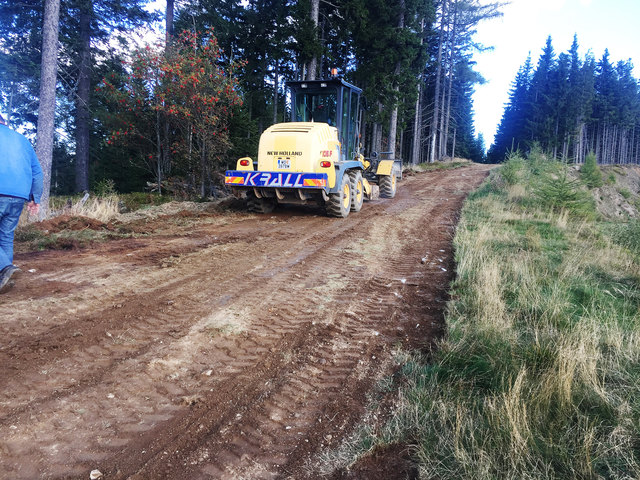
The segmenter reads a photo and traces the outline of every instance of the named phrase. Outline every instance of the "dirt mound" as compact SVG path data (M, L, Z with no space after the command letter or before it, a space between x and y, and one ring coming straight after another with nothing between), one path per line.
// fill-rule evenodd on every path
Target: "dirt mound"
M172 201L163 204L144 208L131 212L118 215L116 220L123 223L133 222L139 220L155 219L159 217L176 215L180 214L184 216L184 212L188 212L192 214L199 212L205 212L216 207L219 202L202 202L180 201Z
M87 229L94 230L107 230L111 229L109 225L92 218L65 214L40 222L34 223L32 228L51 233L57 233L66 230L78 231Z

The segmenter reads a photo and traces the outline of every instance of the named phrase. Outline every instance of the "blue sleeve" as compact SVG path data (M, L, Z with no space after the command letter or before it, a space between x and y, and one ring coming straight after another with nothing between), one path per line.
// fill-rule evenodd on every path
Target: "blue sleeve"
M40 204L43 191L43 173L40 164L36 155L35 151L31 148L30 156L31 156L32 184L29 198L35 202L36 204Z

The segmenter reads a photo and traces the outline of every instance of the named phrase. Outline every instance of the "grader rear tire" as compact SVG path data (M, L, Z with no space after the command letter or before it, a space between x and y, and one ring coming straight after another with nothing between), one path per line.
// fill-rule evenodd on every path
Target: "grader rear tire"
M349 176L351 189L351 205L350 209L354 212L358 212L361 210L364 200L364 184L361 172L358 170L349 172Z
M249 211L262 214L271 213L275 209L276 203L275 199L265 198L258 198L252 190L247 193L247 206Z
M348 174L346 173L342 176L341 186L338 192L329 194L329 200L326 201L325 206L327 215L340 218L344 218L348 216L351 208L352 198L351 185Z
M379 179L380 196L386 198L394 198L396 194L397 188L397 178L393 170L390 175L380 176Z

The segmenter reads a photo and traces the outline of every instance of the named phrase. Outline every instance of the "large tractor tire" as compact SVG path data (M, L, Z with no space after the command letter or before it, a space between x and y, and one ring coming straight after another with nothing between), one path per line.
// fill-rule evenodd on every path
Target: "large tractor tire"
M252 190L247 193L247 206L249 211L256 213L264 214L269 213L273 211L276 205L276 200L269 198L258 198Z
M329 200L327 200L325 205L327 214L330 216L344 218L348 216L351 208L352 196L350 180L348 174L344 173L338 192L329 194Z
M380 196L386 198L394 198L396 194L397 188L397 178L395 173L392 169L391 175L380 176L379 179Z
M349 172L349 177L351 189L351 205L350 209L354 212L358 212L361 210L364 200L364 184L362 175L359 170L354 170L356 171Z

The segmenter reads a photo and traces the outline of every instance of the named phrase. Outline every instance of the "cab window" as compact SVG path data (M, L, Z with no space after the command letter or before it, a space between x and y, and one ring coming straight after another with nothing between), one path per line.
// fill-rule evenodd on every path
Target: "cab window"
M326 123L332 126L336 126L337 110L337 92L333 90L318 92L298 92L295 97L295 121L306 122L319 122Z

